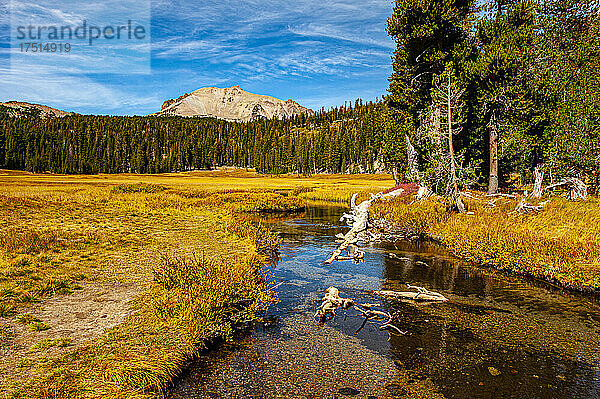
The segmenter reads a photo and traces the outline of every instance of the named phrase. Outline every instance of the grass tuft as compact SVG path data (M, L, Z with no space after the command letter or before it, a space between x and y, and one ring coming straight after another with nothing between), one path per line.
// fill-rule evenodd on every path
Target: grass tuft
M20 324L30 324L34 322L38 322L41 321L34 316L30 314L26 313L22 313L17 316L16 321Z
M29 326L30 331L37 332L45 331L51 328L50 327L44 323L40 321L34 321L30 323Z

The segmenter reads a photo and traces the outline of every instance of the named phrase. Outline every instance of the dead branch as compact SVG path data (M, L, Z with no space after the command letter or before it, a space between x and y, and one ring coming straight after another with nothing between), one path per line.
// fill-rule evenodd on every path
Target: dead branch
M516 196L511 194L497 193L493 193L495 194L486 194L486 197L502 197L509 198L513 199L517 197Z
M563 186L567 187L569 191L566 196L567 199L573 201L581 201L587 199L587 187L585 183L579 179L572 177L566 179L561 182L550 185L545 190L553 189L557 187Z
M479 201L481 199L477 197L472 195L471 193L467 192L459 192L460 196L462 196Z
M372 293L375 295L384 297L390 299L396 299L401 300L406 299L416 301L443 302L449 301L446 297L441 294L436 292L430 291L423 287L408 285L408 289L414 289L418 292L400 292L387 290L375 291Z

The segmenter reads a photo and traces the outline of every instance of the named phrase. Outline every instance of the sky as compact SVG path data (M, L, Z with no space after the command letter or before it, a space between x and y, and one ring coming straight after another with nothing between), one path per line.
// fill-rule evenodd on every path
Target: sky
M206 86L227 87L238 85L248 92L270 95L284 100L291 99L313 109L327 108L360 98L370 100L386 94L394 44L385 31L386 21L392 10L391 0L297 0L293 1L267 0L216 1L142 0L106 0L99 4L70 0L0 1L0 101L16 100L37 103L85 114L143 115L160 110L163 101ZM90 34L84 40L49 37L50 27L80 27L83 21L113 35L115 26L139 27L139 37L99 37L90 44L91 30L81 30ZM31 42L72 44L70 52L24 52L21 46Z

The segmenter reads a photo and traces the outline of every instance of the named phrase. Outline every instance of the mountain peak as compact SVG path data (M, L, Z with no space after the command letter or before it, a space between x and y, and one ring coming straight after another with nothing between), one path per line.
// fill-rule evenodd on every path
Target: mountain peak
M250 93L242 89L238 84L229 88L205 87L164 102L159 112L155 114L161 116L174 115L192 117L212 117L232 121L249 121L264 118L269 119L290 117L303 114L314 115L313 111L300 105L291 99L285 101L269 96Z
M0 102L0 107L4 107L9 116L16 117L31 117L50 118L63 117L69 115L73 115L73 113L60 110L44 105L18 101L9 101L7 102Z

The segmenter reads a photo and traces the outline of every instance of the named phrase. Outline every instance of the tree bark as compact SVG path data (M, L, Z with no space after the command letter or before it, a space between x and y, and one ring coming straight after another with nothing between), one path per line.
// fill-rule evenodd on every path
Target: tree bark
M399 178L398 169L396 165L395 164L392 168L393 179L394 179L396 185L399 185L400 183Z
M539 168L535 167L534 170L534 187L531 196L534 198L538 198L538 199L542 197L543 190L542 189L542 184L544 175L544 171L540 170Z
M434 136L435 141L438 146L441 145L441 139L443 136L441 126L441 108L439 104L436 104L434 110L433 118Z
M490 121L488 125L489 129L489 140L490 166L489 179L488 194L496 194L498 189L498 176L499 172L498 157L498 143L499 137L497 125L497 120L495 111L493 111L491 115Z

